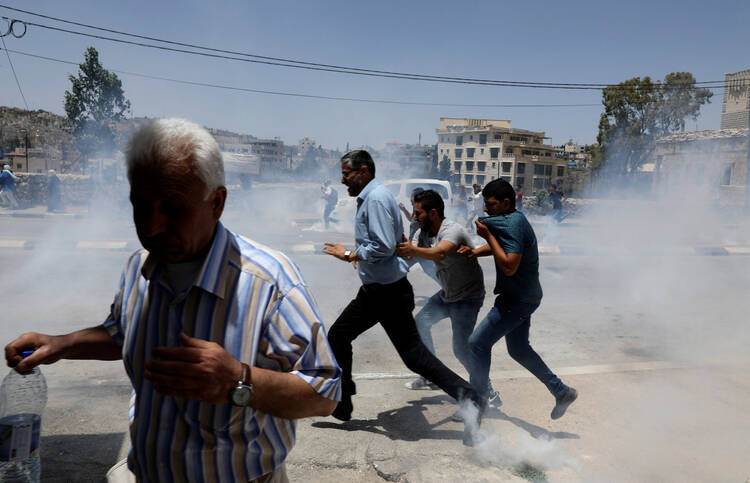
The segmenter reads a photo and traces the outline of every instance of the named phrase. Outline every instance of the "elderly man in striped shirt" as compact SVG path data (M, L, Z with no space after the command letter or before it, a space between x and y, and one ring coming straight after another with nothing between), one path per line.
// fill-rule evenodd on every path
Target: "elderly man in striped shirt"
M26 333L5 347L8 364L23 370L62 359L122 359L134 388L131 400L131 448L124 477L141 481L287 481L283 463L295 440L295 418L330 415L340 398L340 371L328 343L321 319L297 267L285 255L231 232L219 222L226 198L223 164L218 145L206 130L183 119L164 119L151 122L135 133L126 152L135 226L144 249L133 254L127 263L108 318L102 325L60 336ZM36 352L22 360L20 353L27 348Z

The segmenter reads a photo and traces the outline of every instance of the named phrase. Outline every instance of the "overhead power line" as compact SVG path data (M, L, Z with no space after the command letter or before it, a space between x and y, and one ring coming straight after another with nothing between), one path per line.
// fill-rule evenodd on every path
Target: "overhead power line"
M423 102L399 100L358 98L316 95L301 93L256 89L232 86L164 77L115 69L110 70L120 74L199 87L204 87L243 92L282 96L297 97L323 100L386 104L424 106L447 107L507 108L549 108L572 107L596 107L602 105L593 103L571 104L474 104L452 103ZM20 55L75 66L80 66L76 62L5 48L6 53L10 52Z
M27 102L18 78L10 56L6 46L4 36L0 37L0 41L1 40L9 62L9 64L17 86L25 107L27 111L29 110Z
M495 86L558 89L591 90L600 90L605 87L610 87L614 84L594 83L564 83L494 80L409 73L352 67L282 58L214 48L131 33L82 23L7 6L0 4L2 8L67 24L139 39L152 41L176 46L208 51L201 52L131 41L30 22L25 22L30 25L61 32L144 47L203 56L285 67L356 75L437 82ZM707 87L711 84L721 83L723 88L723 81L704 81L695 84Z

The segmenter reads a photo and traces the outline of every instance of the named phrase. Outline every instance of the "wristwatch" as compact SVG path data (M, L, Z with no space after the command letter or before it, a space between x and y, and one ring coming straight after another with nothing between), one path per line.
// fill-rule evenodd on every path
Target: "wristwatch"
M346 250L344 253L344 257L347 262L349 261L349 258L352 252L350 250Z
M244 407L252 400L254 395L253 391L253 387L251 383L246 383L249 368L246 363L242 363L242 379L236 383L238 384L230 390L229 397L230 402L235 406Z

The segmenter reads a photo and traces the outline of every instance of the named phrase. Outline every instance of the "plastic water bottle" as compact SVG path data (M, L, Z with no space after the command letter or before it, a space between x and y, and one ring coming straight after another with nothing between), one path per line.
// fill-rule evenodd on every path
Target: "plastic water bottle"
M47 384L38 366L31 371L22 374L13 368L5 378L0 387L0 482L38 482L40 478L40 461L39 452L41 416L47 401ZM22 358L30 355L34 351L23 351Z

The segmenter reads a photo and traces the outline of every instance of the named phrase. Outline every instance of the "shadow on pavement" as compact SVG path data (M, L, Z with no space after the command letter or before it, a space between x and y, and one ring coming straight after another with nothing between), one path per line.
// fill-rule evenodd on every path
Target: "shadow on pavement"
M492 418L493 419L498 419L510 422L519 428L529 433L533 438L538 439L543 436L550 439L581 439L578 434L561 431L559 432L551 432L544 428L527 422L519 418L508 415L499 409L495 408L488 409L484 419Z
M463 428L459 430L435 429L447 422L452 422L448 417L431 424L423 414L429 405L442 405L453 402L453 398L446 395L438 395L408 402L408 406L381 412L377 415L377 419L361 420L355 419L342 423L323 421L312 423L313 427L320 428L337 429L347 431L365 431L385 436L393 440L416 441L424 439L444 439L463 440Z
M93 482L104 481L107 470L118 461L121 445L126 437L126 433L108 433L106 434L59 435L42 436L41 441L41 482L64 482L79 481Z

